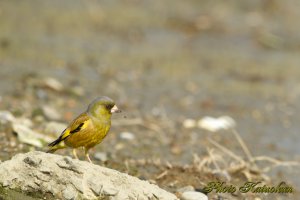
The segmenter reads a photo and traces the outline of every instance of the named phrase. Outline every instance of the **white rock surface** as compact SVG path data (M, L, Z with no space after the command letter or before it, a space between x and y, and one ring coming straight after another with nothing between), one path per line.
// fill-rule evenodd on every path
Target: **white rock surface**
M176 196L161 189L157 186L120 172L83 161L73 159L54 154L50 154L42 152L35 151L24 154L19 154L15 156L10 160L0 163L0 190L2 186L7 191L16 191L20 190L24 193L36 195L53 194L54 199L100 199L121 200L128 199L151 200L178 200ZM8 196L7 199L13 198Z

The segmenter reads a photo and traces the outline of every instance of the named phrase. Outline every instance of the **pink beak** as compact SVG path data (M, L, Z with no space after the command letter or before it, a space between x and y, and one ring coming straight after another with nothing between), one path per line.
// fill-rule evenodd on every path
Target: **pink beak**
M111 113L120 113L121 111L121 109L120 111L116 105L115 104L111 110Z

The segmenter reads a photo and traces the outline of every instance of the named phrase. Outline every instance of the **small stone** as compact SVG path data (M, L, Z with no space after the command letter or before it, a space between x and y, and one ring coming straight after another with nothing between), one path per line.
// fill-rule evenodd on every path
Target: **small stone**
M183 193L189 191L195 191L194 187L190 185L177 189L178 194L179 193Z
M222 116L218 118L217 118L206 116L198 121L198 127L212 132L217 132L221 130L225 130L232 129L236 126L236 122L231 117L227 116Z
M120 134L120 139L125 140L131 140L135 139L135 137L133 133L129 132L123 132L121 133Z
M195 128L196 126L196 120L192 119L185 119L183 123L184 128L190 129L191 128Z
M55 109L54 109L51 107L47 106L43 106L42 109L43 113L45 116L47 118L51 120L60 120L61 118L60 112L59 114Z
M187 191L187 192L182 193L181 198L181 200L208 200L208 197L204 194L200 192L191 191Z
M99 160L103 162L104 162L108 160L107 155L105 152L98 152L94 154L94 158L97 160Z
M63 86L58 80L51 77L47 77L49 78L44 79L44 82L45 86L49 88L59 92L63 90L64 88Z
M15 120L15 117L8 111L0 111L0 122L3 124L9 122L11 122Z

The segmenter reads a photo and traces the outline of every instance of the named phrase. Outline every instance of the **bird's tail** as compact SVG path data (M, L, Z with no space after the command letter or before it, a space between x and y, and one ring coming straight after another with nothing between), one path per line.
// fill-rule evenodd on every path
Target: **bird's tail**
M53 153L58 149L50 147L46 152L47 153Z
M52 153L59 149L62 149L66 147L63 143L62 145L61 143L63 140L60 136L59 138L49 144L48 143L49 149L45 152L50 153Z

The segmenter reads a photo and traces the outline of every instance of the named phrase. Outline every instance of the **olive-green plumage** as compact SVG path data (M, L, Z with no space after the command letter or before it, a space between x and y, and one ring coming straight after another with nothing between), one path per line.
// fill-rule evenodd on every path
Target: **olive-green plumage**
M58 139L57 139L48 145L51 148L46 152L53 152L57 150L62 148L69 147L73 148L73 154L77 159L76 151L75 149L79 147L84 147L87 159L91 162L88 154L88 150L101 142L105 137L109 131L111 126L111 117L112 113L119 111L115 104L113 100L109 98L104 96L105 97L99 97L89 104L88 109L74 120L70 124L61 134ZM64 145L61 145L61 142L64 142Z

